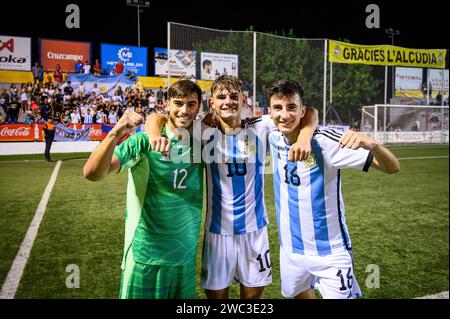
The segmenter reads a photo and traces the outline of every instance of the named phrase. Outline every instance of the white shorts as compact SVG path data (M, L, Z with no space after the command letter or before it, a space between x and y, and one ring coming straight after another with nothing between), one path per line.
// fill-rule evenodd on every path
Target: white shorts
M250 233L239 235L222 235L206 232L203 245L201 281L201 288L211 290L220 290L231 286L234 280L242 284L247 287L259 287L269 285L272 281L272 272L267 231L267 227L266 227Z
M324 299L353 299L362 295L358 283L354 274L353 258L351 252L344 249L331 255L319 256L304 255L297 253L293 253L280 246L280 263L281 285L281 292L284 297L291 298L306 290L314 288L318 290Z

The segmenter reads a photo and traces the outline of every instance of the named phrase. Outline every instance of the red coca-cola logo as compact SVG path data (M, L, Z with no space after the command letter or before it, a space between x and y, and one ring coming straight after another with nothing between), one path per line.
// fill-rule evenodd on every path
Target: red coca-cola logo
M5 127L0 130L0 136L8 136L13 137L13 136L17 137L22 136L27 137L30 133L31 128L29 127L25 127L13 128Z

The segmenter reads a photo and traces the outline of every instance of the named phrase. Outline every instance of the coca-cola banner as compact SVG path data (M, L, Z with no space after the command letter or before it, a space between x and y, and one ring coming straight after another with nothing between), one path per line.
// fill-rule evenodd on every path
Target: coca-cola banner
M14 70L27 71L31 70L31 38L21 37L4 36L0 35L0 70Z
M0 142L11 141L44 141L43 124L32 124L21 123L17 124L4 124L0 125ZM89 140L93 141L97 141L101 140L102 130L102 124L69 124L69 127L75 130L83 130L90 125L89 132Z
M0 125L0 141L35 141L35 125L33 124L21 123L23 124L6 124Z

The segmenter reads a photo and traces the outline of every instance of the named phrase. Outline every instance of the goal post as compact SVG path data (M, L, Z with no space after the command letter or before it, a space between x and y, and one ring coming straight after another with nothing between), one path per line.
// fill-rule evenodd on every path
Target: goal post
M360 128L360 131L374 136L382 143L449 143L449 106L425 105L396 105L376 104L369 106L363 106Z

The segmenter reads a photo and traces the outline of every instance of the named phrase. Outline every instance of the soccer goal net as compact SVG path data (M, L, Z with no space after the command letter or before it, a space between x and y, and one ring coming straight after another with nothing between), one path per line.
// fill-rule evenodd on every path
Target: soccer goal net
M402 105L392 105L374 104L376 105L362 107L362 117L360 126L360 130L372 135L383 143L449 143L449 106L443 106Z

